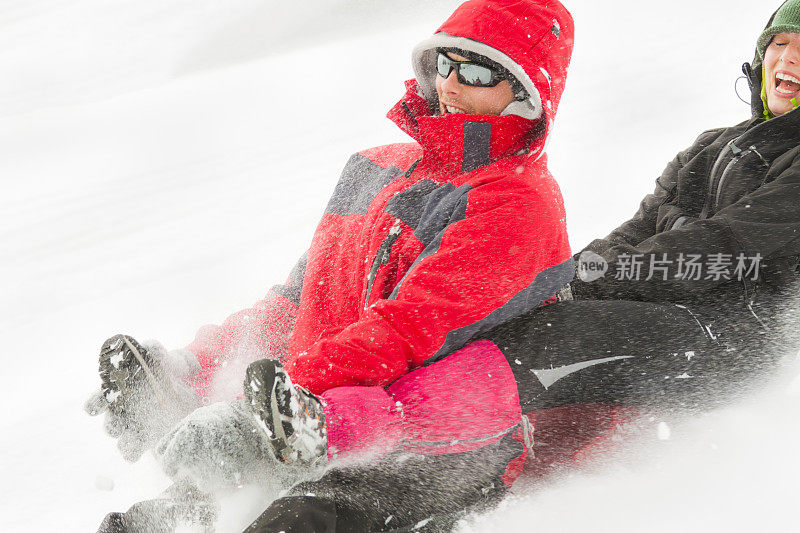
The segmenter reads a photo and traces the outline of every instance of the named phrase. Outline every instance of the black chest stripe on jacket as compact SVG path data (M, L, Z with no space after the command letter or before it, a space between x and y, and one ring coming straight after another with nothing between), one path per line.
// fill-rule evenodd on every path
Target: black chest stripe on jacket
M425 179L394 196L387 204L385 211L399 219L414 230L414 236L425 246L430 245L438 235L446 229L449 225L464 219L466 215L467 199L468 193L473 188L467 184L457 188L452 183L447 183L440 185L433 181Z
M425 204L422 210L409 209L405 214L420 213L414 233L415 237L426 247L416 259L392 292L388 299L396 299L403 282L414 270L422 260L434 254L439 250L445 231L450 225L463 220L466 216L468 194L472 187L468 185L464 185L456 189L453 184L447 183L423 197ZM406 208L411 204L405 204Z
M464 219L466 215L468 193L473 188L467 184L456 189L453 184L447 183L440 185L433 180L425 179L397 194L386 205L385 212L395 217L414 230L414 235L425 248L414 261L409 270L396 286L389 298L394 300L403 281L421 260L432 255L438 251L445 230L452 224ZM400 228L397 224L392 228L376 254L369 276L365 308L368 307L374 279L380 265L387 263L393 246L399 236Z
M325 213L340 215L366 214L370 205L380 191L405 174L402 170L393 166L383 168L361 154L354 154L347 163L337 184L333 195L325 209Z
M413 229L417 228L421 219L430 195L440 187L435 181L429 179L425 179L418 182L407 189L400 192L391 198L384 211L394 216ZM450 185L451 190L455 187Z
M491 130L491 124L479 122L465 122L463 134L463 145L462 166L463 172L469 172L486 165L490 164Z

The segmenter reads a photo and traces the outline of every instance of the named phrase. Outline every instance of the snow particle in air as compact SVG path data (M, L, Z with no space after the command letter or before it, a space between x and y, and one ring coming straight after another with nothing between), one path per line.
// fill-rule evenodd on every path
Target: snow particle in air
M658 438L663 441L670 439L671 435L671 430L667 423L662 421L658 424L657 431Z
M108 403L114 403L116 400L121 394L122 393L118 390L114 391L109 391L106 395L106 399Z
M414 529L419 529L427 525L431 520L431 518L427 518L415 524Z

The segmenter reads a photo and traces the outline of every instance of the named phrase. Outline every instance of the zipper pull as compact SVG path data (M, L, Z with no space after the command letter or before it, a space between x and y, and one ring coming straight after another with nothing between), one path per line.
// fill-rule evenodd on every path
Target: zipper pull
M763 165L767 167L771 166L769 164L763 156L758 151L755 145L749 146L749 150L757 155L763 164Z
M391 253L391 248L399 237L402 231L400 220L397 220L390 229L387 236L379 247L373 260L372 266L367 277L367 286L366 297L364 303L364 309L369 309L369 298L371 294L374 282L377 276L379 267L388 263Z

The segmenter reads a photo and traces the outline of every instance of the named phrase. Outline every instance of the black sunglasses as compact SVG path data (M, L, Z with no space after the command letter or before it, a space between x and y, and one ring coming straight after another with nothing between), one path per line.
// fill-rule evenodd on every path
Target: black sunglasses
M471 61L457 61L450 58L445 53L439 52L437 60L437 73L447 80L451 72L455 69L459 83L469 86L478 87L494 87L507 78L506 74L494 68Z

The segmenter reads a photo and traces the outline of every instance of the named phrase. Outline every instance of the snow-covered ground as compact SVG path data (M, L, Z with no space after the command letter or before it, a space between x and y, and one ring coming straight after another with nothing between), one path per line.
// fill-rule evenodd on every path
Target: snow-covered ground
M0 5L0 335L1 344L0 415L0 531L92 531L106 513L154 495L169 483L150 458L131 466L123 462L98 421L81 413L82 400L97 386L96 355L102 340L119 331L180 348L198 328L252 303L284 276L305 247L347 156L362 148L404 139L383 115L403 92L402 81L411 76L410 48L433 31L459 1L319 0L281 3L263 0L4 0ZM573 248L578 249L631 215L667 161L704 129L740 122L750 110L735 97L734 82L769 14L779 3L747 0L678 0L656 4L632 0L564 0L576 18L577 36L573 65L550 149L550 164L566 199ZM763 397L678 427L634 466L611 465L598 473L577 475L536 493L521 493L502 509L465 526L464 531L790 531L798 528L795 507L800 481L800 463L794 450L800 438L800 384L779 384ZM258 495L240 496L241 515L224 521L231 531L247 523Z

